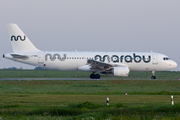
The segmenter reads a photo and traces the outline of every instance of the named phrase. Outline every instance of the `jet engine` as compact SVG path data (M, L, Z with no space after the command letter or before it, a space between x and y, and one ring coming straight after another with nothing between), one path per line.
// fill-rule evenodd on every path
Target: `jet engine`
M112 75L114 76L127 77L128 76L130 71L129 67L125 66L121 67L114 67L112 70Z

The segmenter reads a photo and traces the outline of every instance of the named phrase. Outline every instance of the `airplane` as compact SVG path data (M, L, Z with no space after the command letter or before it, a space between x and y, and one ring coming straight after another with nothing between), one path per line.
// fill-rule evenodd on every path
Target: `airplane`
M151 79L156 79L155 72L158 71L164 71L172 69L177 67L177 63L169 58L169 57L163 54L151 52L86 52L72 51L74 52L66 51L42 51L36 48L28 38L21 30L16 24L8 24L8 29L10 37L10 39L13 51L12 53L3 54L3 58L5 58L27 64L53 70L72 71L85 71L92 72L92 74L90 74L90 78L93 79L100 79L100 73L105 74L111 76L126 77L128 76L130 71L151 71L152 73Z

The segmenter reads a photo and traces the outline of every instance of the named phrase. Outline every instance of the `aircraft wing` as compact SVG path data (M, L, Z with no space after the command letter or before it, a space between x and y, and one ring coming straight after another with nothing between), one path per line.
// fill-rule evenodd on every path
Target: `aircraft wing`
M122 66L126 66L122 64L123 65L117 64L112 64L103 62L90 59L88 61L87 59L87 64L89 64L90 65L92 69L96 69L97 68L102 70L103 71L111 69L112 67L116 67L120 66L118 67Z

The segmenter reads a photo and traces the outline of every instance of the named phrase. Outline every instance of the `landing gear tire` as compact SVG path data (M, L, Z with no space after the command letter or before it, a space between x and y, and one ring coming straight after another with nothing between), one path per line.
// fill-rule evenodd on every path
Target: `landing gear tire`
M100 75L98 74L91 74L90 77L92 79L100 79Z
M91 79L95 79L95 74L91 74L90 77Z
M151 79L156 79L156 76L151 76Z
M100 75L98 74L95 75L96 79L100 79Z

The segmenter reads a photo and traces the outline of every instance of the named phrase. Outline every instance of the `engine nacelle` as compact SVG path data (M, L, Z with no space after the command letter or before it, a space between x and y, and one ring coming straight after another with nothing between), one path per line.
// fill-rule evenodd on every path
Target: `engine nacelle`
M127 77L128 76L130 71L129 68L130 67L124 66L122 67L115 67L112 69L112 73L114 76Z

